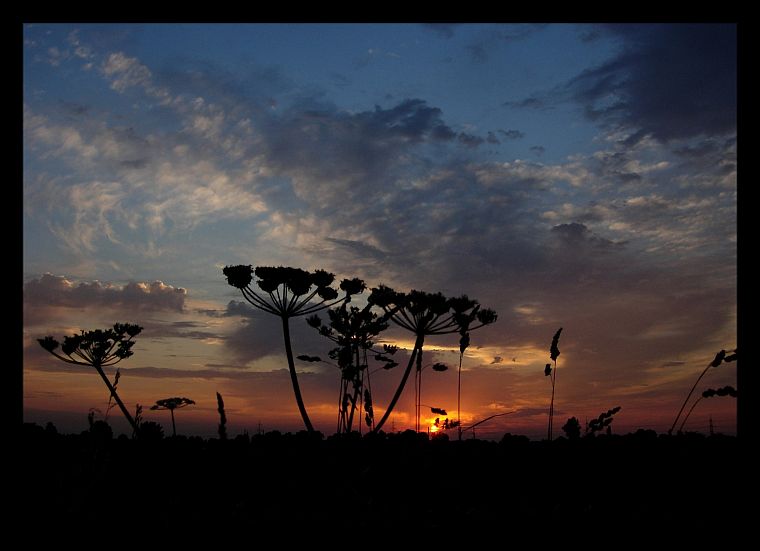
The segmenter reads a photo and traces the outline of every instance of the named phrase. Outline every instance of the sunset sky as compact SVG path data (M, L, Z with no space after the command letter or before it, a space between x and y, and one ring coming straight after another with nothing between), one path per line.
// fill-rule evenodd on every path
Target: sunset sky
M584 422L615 406L623 407L612 425L617 433L643 428L667 431L692 383L719 350L736 347L736 25L399 24L27 24L23 33L23 126L24 418L68 432L85 431L90 407L105 411L109 393L96 373L66 365L46 353L35 340L128 322L143 326L132 357L121 363L120 395L130 408L143 403L146 417L171 430L168 412L146 410L158 399L185 395L198 403L177 413L178 433L212 436L217 431L216 391L225 397L229 433L303 429L288 375L278 319L250 308L224 278L221 267L232 264L284 265L366 279L368 285L468 295L498 312L498 322L475 332L463 363L462 416L465 425L498 413L515 412L482 425L477 437L499 438L506 432L545 437L551 385L543 373L553 334L560 328L554 434L571 415ZM304 400L317 429L330 435L335 429L339 374L335 367L298 364ZM717 431L735 432L735 399L714 397L698 405L686 428L707 432L710 416ZM424 372L422 403L456 412L456 369ZM324 355L331 345L300 318L291 321L295 354ZM426 341L425 361L458 365L458 338L431 337ZM375 408L382 413L402 373L402 367L373 376ZM386 429L413 428L413 388L409 384ZM698 390L736 384L736 363L710 370ZM384 340L411 348L411 336L393 327ZM116 433L129 431L119 411L109 417Z

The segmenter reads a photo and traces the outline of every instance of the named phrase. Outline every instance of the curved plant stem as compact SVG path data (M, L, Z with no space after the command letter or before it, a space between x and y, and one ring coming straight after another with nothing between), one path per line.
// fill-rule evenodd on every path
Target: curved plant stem
M700 381L704 376L712 365L712 361L703 371L700 375L696 381L688 394L677 415L671 427L668 431L668 434L671 434L675 427L684 409L690 398Z
M424 341L424 333L417 336L414 347L405 371L393 397L380 420L375 426L373 432L378 432L387 420L401 395L415 362L418 351L422 348Z
M461 404L461 373L463 354L464 353L460 352L459 366L458 373L458 382L457 405L458 440L461 440L462 435L461 418L461 412L460 408Z
M551 441L553 436L553 427L554 405L555 392L556 376L557 369L556 358L554 361L554 368L551 377L552 391L549 414L548 435L549 442Z
M309 432L313 432L314 429L307 412L301 395L300 388L295 368L289 330L289 318L286 316L282 316L283 333L284 337L284 342L291 380L295 396L298 407L306 428Z
M701 395L693 404L687 414L684 418L679 428L679 432L682 432L686 422L694 409L695 409L696 405L704 398Z
M110 392L116 402L135 433L139 435L139 428L134 419L128 411L119 397L115 389L99 364L95 363L92 365L100 375Z

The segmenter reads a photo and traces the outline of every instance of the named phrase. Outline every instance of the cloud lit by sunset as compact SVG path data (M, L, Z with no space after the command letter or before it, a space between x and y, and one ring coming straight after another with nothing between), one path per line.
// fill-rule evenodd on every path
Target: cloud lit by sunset
M181 433L215 435L218 421L216 391L223 395L230 434L263 430L297 431L304 428L293 398L279 320L250 306L221 273L227 265L290 266L364 279L368 286L467 295L498 314L497 321L474 332L462 360L461 418L463 426L509 411L478 428L477 436L498 439L506 432L545 438L551 385L544 373L553 334L563 326L556 376L555 435L570 416L586 421L618 405L614 431L667 430L691 385L719 349L736 349L736 29L734 25L416 24L30 24L24 26L23 139L23 395L25 419L72 432L85 431L89 409L107 410L108 392L92 371L53 359L36 341L129 322L143 326L130 357L120 363L119 393L129 407L145 404L144 418L166 424L167 416L146 409L166 396L187 396L197 403L181 412ZM423 362L444 362L450 370L424 372L421 402L445 409L456 420L459 334L427 337ZM334 433L341 373L327 362L296 363L304 400L317 430ZM371 374L375 416L383 414L414 346L414 336L392 323L379 342L398 346L397 367ZM736 432L736 400L714 399L701 404L688 420L690 430ZM327 357L332 344L300 318L290 320L294 353ZM383 430L405 430L415 425L415 399L410 381ZM736 384L736 365L728 362L705 375L705 388ZM128 432L126 421L111 411L115 432ZM439 416L426 413L420 423L429 428ZM351 301L364 307L369 289Z

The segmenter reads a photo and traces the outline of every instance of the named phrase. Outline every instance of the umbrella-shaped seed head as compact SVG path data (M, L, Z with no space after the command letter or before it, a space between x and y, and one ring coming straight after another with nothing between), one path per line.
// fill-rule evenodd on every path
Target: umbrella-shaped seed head
M306 320L307 324L312 327L316 329L318 329L322 326L322 322L319 316L315 314L314 315L307 317Z
M356 278L350 279L344 279L340 285L340 289L344 291L348 296L362 293L366 288L366 284L362 279Z
M304 270L296 268L285 268L287 271L287 276L285 280L285 283L288 289L295 295L304 295L308 293L312 285L312 275Z
M253 278L253 271L251 265L237 265L233 266L225 266L222 273L226 276L228 284L232 286L240 289L244 288L250 284Z
M47 336L41 339L37 339L39 343L43 348L49 352L51 352L56 349L57 349L59 345L58 341L51 336Z
M329 287L333 282L335 278L334 274L328 272L324 270L318 269L313 272L311 276L311 283L319 288Z
M495 311L491 309L480 309L477 313L477 318L480 323L486 325L494 323L497 319L497 315Z
M338 292L334 289L330 287L320 287L317 292L318 296L325 300L333 300L338 297Z
M371 290L371 294L368 298L368 302L373 305L383 308L390 308L394 306L403 307L406 298L404 294L397 292L391 288L381 284L380 286Z
M477 301L469 299L467 295L463 295L459 297L453 297L449 299L449 306L456 314L460 314L474 308L478 305Z

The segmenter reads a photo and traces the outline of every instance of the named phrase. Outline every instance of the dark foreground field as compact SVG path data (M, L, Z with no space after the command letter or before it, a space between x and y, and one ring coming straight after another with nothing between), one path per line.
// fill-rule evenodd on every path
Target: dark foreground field
M332 534L338 538L351 534L388 534L412 531L421 534L466 534L480 539L554 535L613 530L621 534L734 533L757 504L745 502L747 469L737 440L732 437L691 435L667 437L644 431L624 436L603 436L572 441L530 442L526 438L506 435L502 442L431 440L411 433L359 438L324 438L320 435L271 433L222 441L180 437L147 442L125 439L98 439L89 434L59 435L34 425L24 425L20 455L22 470L19 520L51 530L87 532L105 526L110 531L155 530L168 533L249 531L265 530L270 534Z

